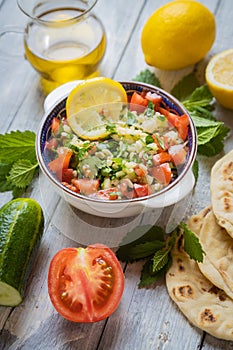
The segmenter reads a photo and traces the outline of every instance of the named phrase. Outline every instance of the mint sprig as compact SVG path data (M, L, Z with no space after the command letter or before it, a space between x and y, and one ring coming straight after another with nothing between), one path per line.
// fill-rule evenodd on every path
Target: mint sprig
M121 243L119 248L116 254L119 260L132 262L142 259L147 259L142 269L139 287L143 287L148 286L164 276L164 275L171 263L171 251L176 241L177 237L183 234L184 240L184 249L191 259L194 259L195 261L202 262L204 253L198 238L191 230L189 230L186 224L181 223L173 232L168 235L166 235L162 227L146 225L138 227L128 233ZM133 241L132 239L133 235L137 236L139 232L144 233L142 236ZM130 243L123 244L128 241Z
M36 156L35 145L35 139L36 137L34 132L27 130L22 132L20 131L13 131L9 133L4 134L0 134L0 192L11 191L14 198L20 196L25 189L32 181L34 177L38 164Z
M198 262L203 262L203 256L205 253L203 250L198 238L187 226L186 224L182 223L181 222L180 226L183 230L184 244L184 249L186 252L190 257L190 258L195 260Z

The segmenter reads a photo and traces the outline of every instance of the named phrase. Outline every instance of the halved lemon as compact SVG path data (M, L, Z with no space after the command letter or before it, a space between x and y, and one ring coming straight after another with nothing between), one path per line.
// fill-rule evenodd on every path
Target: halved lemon
M109 135L109 130L107 126L114 120L118 118L119 112L122 108L123 104L127 102L127 95L125 90L121 84L109 78L101 77L89 79L80 84L71 91L67 99L66 106L67 118L70 126L75 133L80 137L84 139L96 140L97 139L103 138Z
M206 81L209 88L211 92L218 102L223 106L230 109L233 109L233 49L229 49L219 53L212 57L210 61L207 66L205 76L206 74Z

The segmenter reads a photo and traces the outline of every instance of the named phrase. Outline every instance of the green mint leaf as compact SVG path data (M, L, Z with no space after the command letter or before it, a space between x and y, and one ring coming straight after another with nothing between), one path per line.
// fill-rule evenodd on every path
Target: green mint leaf
M198 262L203 262L203 256L205 253L203 250L198 238L192 231L188 229L187 225L183 223L182 222L180 226L183 228L184 246L184 249L186 253L190 256L190 258L195 260Z
M0 192L4 192L11 191L14 189L14 185L9 181L8 182L5 176L3 177L0 176Z
M222 125L225 123L221 122L211 119L205 118L200 116L195 113L191 113L191 116L194 123L196 127L204 127L208 128L209 127L213 127L217 126Z
M14 186L10 181L7 181L7 177L9 173L12 166L11 164L6 164L0 163L0 192L4 192L13 190Z
M185 101L183 101L184 106L188 109L192 109L193 106L197 106L204 107L209 106L213 100L213 97L207 85L202 85L194 90L189 99Z
M141 82L153 85L159 87L161 87L160 81L159 80L154 73L153 73L148 69L146 69L142 71L132 80L135 81Z
M128 258L131 260L136 260L145 258L151 255L157 251L158 250L164 248L165 244L165 242L164 241L154 240L156 241L142 243L137 245L130 248L128 254Z
M119 248L116 253L117 256L119 260L124 261L133 261L138 259L136 255L134 255L134 250L136 246L149 242L159 241L163 242L164 240L164 235L165 235L164 231L161 227L148 225L142 225L144 226L139 226L135 228L131 231L125 236L120 244ZM150 250L151 252L151 246L150 248L149 252ZM145 247L149 248L148 246Z
M197 138L198 146L204 145L205 144L209 142L215 137L221 133L221 125L219 124L217 125L212 127L206 128L197 128Z
M26 188L20 188L15 186L12 190L12 195L13 199L16 198L22 197L24 193L25 189Z
M205 120L206 118L208 123L208 120L216 121L216 119L213 115L210 110L212 110L212 109L211 105L209 105L204 107L198 106L194 106L193 104L192 108L188 108L190 114L193 119L195 119L195 117L199 117Z
M6 176L9 172L11 168L12 165L10 164L6 164L0 163L0 177L2 177Z
M154 255L152 261L153 259L153 269L152 267L153 272L157 272L165 267L166 263L167 264L169 260L169 257L170 249L162 250L157 251Z
M22 131L13 131L6 134L0 134L0 163L11 164L19 159L25 159L29 160L35 164L36 159L35 144L35 133L28 131L20 132Z
M218 131L218 134L214 137L208 142L202 145L199 145L198 148L198 153L202 155L210 157L214 156L218 154L223 150L224 146L224 140L230 130L228 127L222 126L221 126Z
M154 273L153 270L153 260L151 259L149 259L143 266L141 273L140 280L140 282L138 286L140 288L147 287L151 285L159 280L164 277L165 272L167 268L167 265L162 269L157 272Z
M195 182L197 182L199 171L199 164L197 159L195 159L192 167L192 171L195 179Z
M189 99L194 90L200 85L199 82L194 73L190 73L190 74L186 76L175 85L171 91L171 94L181 101L183 101Z
M35 171L38 166L38 163L32 164L29 160L23 159L14 163L11 169L7 178L7 180L11 182L14 186L21 188L24 188L28 186L31 182L34 176Z

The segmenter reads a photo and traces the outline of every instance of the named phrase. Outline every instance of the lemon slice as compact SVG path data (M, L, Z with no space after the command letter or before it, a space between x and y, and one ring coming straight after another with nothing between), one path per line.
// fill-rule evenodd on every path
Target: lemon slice
M89 79L80 84L72 90L67 99L66 106L67 119L72 130L80 137L84 139L96 140L108 136L110 133L107 126L108 124L117 120L122 107L127 101L127 95L125 90L121 84L109 78L101 77Z
M212 57L206 68L206 81L209 88L213 95L220 104L226 108L233 109L233 68L232 70L233 64L233 49L228 49Z

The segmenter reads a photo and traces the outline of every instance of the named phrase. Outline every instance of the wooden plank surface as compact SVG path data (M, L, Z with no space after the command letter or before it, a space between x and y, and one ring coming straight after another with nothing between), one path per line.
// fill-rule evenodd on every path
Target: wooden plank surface
M191 326L168 296L164 281L155 286L145 289L138 289L142 262L125 265L125 288L121 304L117 310L109 319L93 324L74 324L63 319L55 312L48 297L47 288L47 274L49 262L56 251L64 247L93 243L97 239L114 248L128 231L139 225L156 222L155 213L143 213L136 218L114 219L100 219L71 208L52 190L40 173L25 194L37 199L42 206L46 217L46 228L27 288L24 302L17 308L0 308L0 349L44 350L51 349L88 349L157 350L233 349L233 343L216 339ZM146 20L155 9L168 1L132 0L123 1L99 0L95 11L102 20L106 29L108 44L106 53L101 66L101 74L120 80L129 80L135 77L137 73L147 67L144 60L140 45L141 30ZM9 58L3 53L12 50L10 41L0 39L0 80L1 86L0 103L2 107L2 114L0 118L0 133L16 129L23 130L28 129L36 131L43 114L44 95L40 88L38 75L21 55ZM208 57L197 65L179 71L169 72L155 70L164 88L169 91L180 78L194 70L198 71L202 80L205 66L208 59L214 53L233 46L232 0L201 0L215 14L218 28L216 41ZM210 203L209 179L211 167L220 156L212 158L199 157L200 175L187 215L198 211ZM1 29L16 25L23 28L26 20L17 7L14 0L1 0L0 5L0 17ZM233 128L233 112L218 106L215 116ZM225 153L233 148L232 134L225 143ZM0 194L0 206L10 199L10 193ZM66 220L61 220L61 213Z

